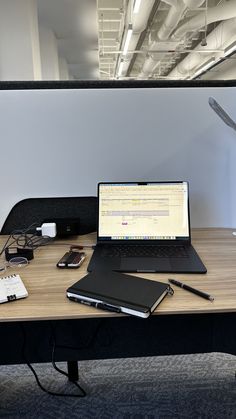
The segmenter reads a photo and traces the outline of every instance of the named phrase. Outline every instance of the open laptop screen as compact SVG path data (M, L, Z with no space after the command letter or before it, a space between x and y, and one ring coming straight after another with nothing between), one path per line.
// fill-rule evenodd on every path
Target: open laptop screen
M98 240L182 240L189 239L189 216L188 193L188 182L155 182L145 183L141 182L139 183L99 183L98 188L99 205L98 236Z

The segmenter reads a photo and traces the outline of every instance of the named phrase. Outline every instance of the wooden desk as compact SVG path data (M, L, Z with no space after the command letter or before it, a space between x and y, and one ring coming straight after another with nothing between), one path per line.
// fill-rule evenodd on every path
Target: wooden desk
M166 297L149 319L145 320L99 310L69 301L66 297L66 289L86 274L86 268L93 250L85 248L87 259L79 270L65 270L56 268L56 264L59 259L68 249L69 243L76 243L70 239L59 241L36 250L34 259L26 268L18 269L29 293L28 298L10 303L0 305L0 331L4 330L7 337L5 341L7 347L12 343L10 333L18 322L24 322L24 326L28 328L30 337L33 333L35 342L33 355L28 356L34 361L47 360L51 351L48 337L46 355L37 354L37 337L41 343L42 336L49 336L48 323L53 324L58 332L58 340L68 341L78 335L93 333L97 325L104 325L103 329L108 327L115 336L115 349L110 346L102 350L98 339L93 350L88 348L80 350L79 354L70 353L70 359L81 359L144 355L197 352L202 351L220 350L236 354L235 330L236 308L236 237L232 235L232 229L197 229L192 232L193 244L202 259L208 270L207 274L184 274L171 276L215 296L215 302L211 302L174 286L175 293L173 297ZM143 274L139 276L166 282L170 274ZM95 243L95 233L87 236L81 236L77 243L88 245ZM12 348L9 362L7 349L0 363L20 362ZM58 355L58 359L68 359L63 351ZM10 267L5 274L15 273ZM4 243L5 237L1 236L0 245ZM16 334L20 340L20 331Z
M71 302L66 297L66 289L86 274L89 258L92 253L92 249L85 249L87 256L86 261L79 269L71 270L56 269L56 264L59 259L68 249L68 244L75 242L70 240L57 241L54 244L39 248L35 251L35 257L26 268L16 270L21 276L29 293L29 297L24 300L20 300L10 304L0 305L0 321L19 321L73 319L102 317L113 317L117 315ZM149 279L167 282L169 277L173 277L214 296L215 300L213 303L174 286L175 293L173 297L166 298L156 310L155 315L171 314L236 312L236 237L232 235L232 229L199 229L193 231L193 244L201 257L208 270L207 274L145 274L139 275ZM79 244L91 244L96 242L95 234L85 235L78 240ZM15 273L11 267L5 274ZM6 238L1 237L0 247ZM59 243L69 243L64 245Z

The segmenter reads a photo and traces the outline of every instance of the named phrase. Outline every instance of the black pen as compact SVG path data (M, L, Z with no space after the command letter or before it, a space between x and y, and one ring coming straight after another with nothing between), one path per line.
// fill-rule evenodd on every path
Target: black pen
M68 298L73 301L89 306L112 312L121 313L121 308L105 303L93 301L87 300L82 299L75 296L71 296L71 294Z
M170 283L182 288L195 294L208 300L213 301L214 301L214 297L204 292L191 287L174 279L168 279L168 280Z

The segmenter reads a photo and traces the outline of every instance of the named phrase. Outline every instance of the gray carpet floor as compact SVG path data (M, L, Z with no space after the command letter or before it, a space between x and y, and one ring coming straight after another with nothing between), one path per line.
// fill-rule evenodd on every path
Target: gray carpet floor
M92 361L83 361L79 363L80 383L86 390L87 394L86 398L53 397L41 391L37 385L33 375L26 365L10 366L0 366L0 418L50 418L79 418L83 419L96 418L108 419L112 418L137 419L168 419L172 418L187 419L236 419L236 382L235 378L236 364L236 357L228 354L216 353L157 357ZM72 384L68 382L66 378L54 370L50 364L33 364L43 385L52 391L61 392L71 392L75 390ZM66 364L59 363L60 368L66 368Z

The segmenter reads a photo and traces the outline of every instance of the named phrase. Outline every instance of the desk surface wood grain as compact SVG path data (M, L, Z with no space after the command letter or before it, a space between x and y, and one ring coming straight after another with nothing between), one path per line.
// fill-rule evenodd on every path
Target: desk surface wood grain
M55 264L69 248L70 244L90 245L95 243L96 235L91 234L80 237L78 241L66 240L57 240L51 244L37 249L34 258L27 267L18 269L8 268L2 276L19 273L30 295L24 299L0 305L0 322L20 321L72 319L102 317L121 316L69 301L66 296L66 289L85 275L89 259L92 253L92 248L85 248L86 260L79 269L58 269ZM173 286L175 292L173 296L166 297L157 308L154 315L163 315L209 313L236 312L236 237L232 235L232 229L214 229L197 229L192 231L192 242L207 268L207 274L148 274L136 275L166 283L169 277L175 278L187 284L210 294L215 298L213 303L182 289ZM0 247L4 244L6 237L0 236Z

